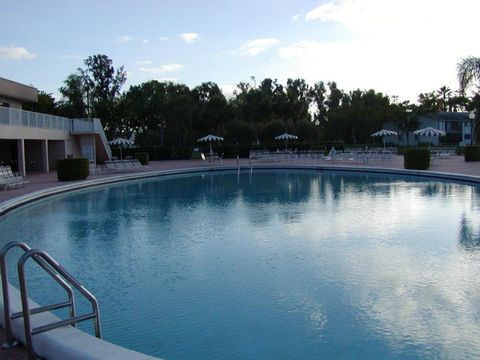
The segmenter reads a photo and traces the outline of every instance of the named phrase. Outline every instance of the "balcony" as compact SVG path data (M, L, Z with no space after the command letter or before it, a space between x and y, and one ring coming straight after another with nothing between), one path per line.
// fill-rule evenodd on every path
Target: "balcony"
M71 128L71 122L69 118L58 116L45 114L11 108L5 107L0 107L0 126L8 126L23 127L43 129L63 131L66 132L70 132Z

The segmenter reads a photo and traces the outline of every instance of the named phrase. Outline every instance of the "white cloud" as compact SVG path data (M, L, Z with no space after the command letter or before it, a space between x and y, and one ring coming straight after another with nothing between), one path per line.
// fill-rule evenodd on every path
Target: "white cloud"
M292 16L291 20L294 22L296 22L300 19L301 15L302 14L297 14L293 16Z
M147 39L142 39L141 42L145 44L148 44L149 42L149 40Z
M166 41L170 40L170 38L166 36L161 36L163 37L159 37L158 40L159 41Z
M188 43L192 43L198 41L199 39L199 33L189 32L187 33L183 33L178 35L182 40Z
M26 49L23 47L0 47L0 58L12 59L13 60L32 59L36 57L36 55L30 52Z
M177 64L166 64L158 67L150 67L148 68L144 67L140 67L139 69L142 73L143 72L154 74L168 73L178 71L185 67L183 66L185 65Z
M244 43L240 46L239 53L244 56L255 56L267 50L280 43L280 41L274 38L261 38L253 40Z
M310 82L321 80L334 80L345 90L374 88L390 95L399 95L402 100L407 99L415 101L419 93L434 90L445 84L453 89L459 88L456 78L456 64L463 58L470 55L480 55L480 45L473 34L478 34L476 14L480 11L480 2L468 0L459 0L455 3L432 0L404 0L400 2L377 0L340 0L323 4L305 14L305 20L323 22L325 27L330 22L334 22L344 27L351 36L342 35L342 40L323 42L308 40L299 41L279 49L279 57L286 61L278 71L285 77L303 77Z
M118 37L116 40L117 43L126 43L134 41L134 37L128 35L125 35Z
M148 65L154 63L150 60L140 60L135 62L138 64L141 65Z

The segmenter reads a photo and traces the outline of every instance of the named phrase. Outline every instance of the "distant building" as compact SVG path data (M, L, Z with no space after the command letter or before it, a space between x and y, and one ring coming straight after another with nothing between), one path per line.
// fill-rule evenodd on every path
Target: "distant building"
M101 123L99 119L74 119L22 110L22 103L38 102L38 92L36 88L18 83L4 78L0 78L0 164L9 165L25 175L31 171L39 171L48 172L55 169L57 160L69 157L86 157L92 162L103 162L111 158L111 150L109 146Z
M413 132L409 134L408 139L405 132L397 128L396 124L389 122L384 125L385 129L397 131L398 136L390 136L385 138L385 142L400 145L412 145L416 143L425 143L429 142L435 145L448 144L463 145L471 143L472 130L472 121L470 120L468 112L439 112L426 115L419 116L419 124L418 129L429 127L432 127L446 132L446 136L440 137L423 137L425 136L416 137Z

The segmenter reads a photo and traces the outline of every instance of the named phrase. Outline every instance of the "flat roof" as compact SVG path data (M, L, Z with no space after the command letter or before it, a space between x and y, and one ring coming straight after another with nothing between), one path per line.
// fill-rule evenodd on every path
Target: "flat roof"
M22 103L33 102L38 102L38 90L34 87L26 85L7 79L0 77L0 97L2 97L18 101Z

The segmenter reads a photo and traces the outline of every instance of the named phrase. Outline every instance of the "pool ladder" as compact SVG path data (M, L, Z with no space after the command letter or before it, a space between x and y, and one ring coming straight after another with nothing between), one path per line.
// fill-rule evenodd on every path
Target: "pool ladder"
M6 341L3 345L4 348L9 348L17 345L19 343L13 338L11 326L11 321L23 317L24 321L25 339L25 346L28 352L29 360L33 360L36 356L33 347L32 337L37 334L58 328L70 325L76 327L77 323L91 319L93 319L95 335L97 338L101 338L100 316L98 302L94 296L45 251L30 248L25 242L10 242L3 247L0 252L0 267L2 284L4 315L4 326ZM25 265L30 258L34 260L40 267L66 291L69 300L62 302L38 307L31 309L29 303L27 283L25 269ZM9 287L7 269L7 253L14 248L19 248L24 251L17 264L20 288L22 307L22 312L11 313L10 308ZM31 324L31 316L36 314L62 308L69 308L69 318L40 326L32 329ZM92 311L84 315L76 315L75 298L72 287L76 289L92 305Z

